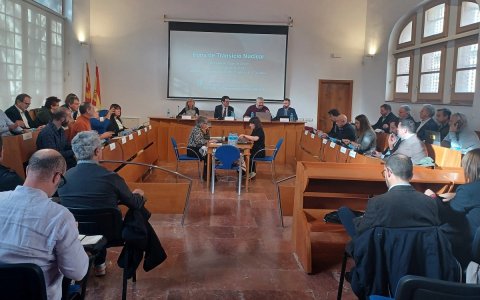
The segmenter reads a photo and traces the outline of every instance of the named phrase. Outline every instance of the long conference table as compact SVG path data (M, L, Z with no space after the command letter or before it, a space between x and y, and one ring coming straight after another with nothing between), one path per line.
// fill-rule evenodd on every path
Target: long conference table
M282 122L275 121L271 122L262 122L263 127L265 134L265 144L267 148L273 148L280 138L284 139L283 145L277 155L276 159L276 163L286 163L294 166L296 163L296 155L299 150L300 138L304 131L304 122ZM196 120L180 119L160 117L150 117L150 124L157 129L157 141L159 156L159 161L166 162L175 162L176 158L170 141L170 137L176 138L177 143L187 144L190 133L195 124ZM251 130L248 122L241 120L230 121L224 120L215 120L210 120L212 126L210 130L210 136L228 136L229 133L246 134L250 134Z

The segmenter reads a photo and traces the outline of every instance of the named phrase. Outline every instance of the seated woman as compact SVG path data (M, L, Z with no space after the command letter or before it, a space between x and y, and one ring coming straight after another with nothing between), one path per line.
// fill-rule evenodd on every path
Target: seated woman
M126 129L127 129L123 124L122 120L121 119L121 106L117 104L112 104L110 107L110 111L112 111L110 118L110 123L106 131L110 131L115 133L115 135L118 135L118 133Z
M101 135L108 131L110 131L106 129L111 125L110 118L113 113L114 109L110 108L105 116L101 118L98 112L95 108L95 112L94 117L90 118L90 123L92 130L96 131Z
M186 101L186 105L185 108L183 108L177 116L177 118L179 118L183 115L185 115L195 117L199 115L199 110L196 106L195 108L195 101L191 98L190 98Z
M262 123L258 117L254 117L249 120L249 125L252 130L251 135L240 134L239 138L244 138L250 141L253 141L253 146L251 150L251 157L248 168L249 167L248 171L250 172L250 178L255 177L256 173L256 167L253 161L253 157L265 157L265 150L263 150L265 147L265 134L263 130Z
M196 125L192 130L189 137L187 147L190 149L187 149L187 155L191 157L197 157L201 159L204 163L203 172L203 179L206 179L207 172L207 168L206 163L207 165L206 154L206 148L205 151L200 151L201 148L207 146L209 139L208 121L206 117L200 116L196 121Z
M356 137L356 141L351 141L347 139L341 140L348 145L352 145L354 150L360 153L365 153L369 154L376 150L376 135L368 119L365 115L361 114L356 117L355 119Z
M477 197L480 193L480 149L475 149L468 152L462 159L462 168L464 169L465 177L467 183L457 188L455 193L444 194L439 197L431 190L426 190L425 194L436 199L439 205L439 214L443 224L442 229L446 234L452 245L454 255L464 268L471 259L471 244L477 230L480 226L480 198Z

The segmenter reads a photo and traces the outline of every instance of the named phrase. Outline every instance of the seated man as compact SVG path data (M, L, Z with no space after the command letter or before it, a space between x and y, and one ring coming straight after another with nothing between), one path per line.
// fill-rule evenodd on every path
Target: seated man
M259 96L256 100L256 104L254 105L249 106L243 116L244 117L251 117L256 116L256 113L259 112L270 112L268 108L269 107L264 106L264 98L260 97Z
M399 154L394 154L386 160L383 173L388 189L387 193L374 197L368 201L364 216L353 220L356 234L358 235L370 228L382 226L383 227L410 227L435 226L440 225L437 205L431 198L422 193L415 190L409 183L413 175L413 167L412 160L405 155Z
M429 104L425 104L422 108L420 112L420 117L421 121L416 130L417 136L421 141L425 141L427 137L427 131L431 131L436 132L438 129L438 125L433 118L435 115L435 109L433 105Z
M44 149L34 153L30 159L27 169L27 177L23 186L19 186L13 191L0 193L0 255L0 263L32 263L41 267L44 274L48 299L60 300L62 296L62 282L63 276L75 280L80 280L86 275L89 264L89 260L78 238L79 234L74 217L66 208L54 202L50 198L61 184L65 182L63 177L66 167L64 159L56 150Z
M377 122L371 127L376 130L381 130L385 132L386 133L390 133L389 128L391 122L398 120L397 116L394 115L391 111L391 106L388 104L384 104L380 106L380 113L381 115Z
M90 120L91 118L95 117L95 107L88 103L83 103L79 108L80 116L76 120L71 126L70 128L69 141L71 141L79 132L88 131L92 130ZM101 133L100 138L103 139L110 138L113 134L110 132L106 132L102 134Z
M75 94L71 93L66 96L65 103L65 104L61 106L67 108L71 111L72 120L76 120L78 116L78 112L80 104L80 100L79 99Z
M15 171L10 169L6 167L1 164L3 155L3 141L1 137L0 138L0 192L14 190L18 185L22 185L24 181Z
M340 116L340 111L339 113L338 109L333 108L328 111L328 116L329 118L332 122L332 127L328 134L323 134L322 137L331 136L335 135L338 131L338 127L336 123L338 116Z
M12 135L12 133L16 134L20 134L24 132L21 126L22 123L23 125L23 121L12 122L6 114L1 110L0 111L0 134L1 136L5 136Z
M56 150L63 156L66 161L67 165L67 170L73 167L77 164L70 144L68 141L63 128L68 125L68 114L70 113L67 108L61 107L52 114L53 120L42 130L39 133L36 141L37 149L52 149Z
M469 128L467 119L465 115L460 113L456 113L451 116L449 123L449 132L440 145L447 147L458 150L465 154L470 150L480 148L480 140L477 134L473 130Z
M221 99L221 104L216 106L215 108L214 117L215 119L222 120L226 117L230 116L234 117L234 108L231 106L229 106L230 98L227 96L223 96Z
M60 99L54 96L53 96L46 98L45 105L37 112L36 116L36 120L35 120L38 125L45 125L52 121L54 111L59 108Z
M390 152L390 155L397 154L402 154L407 156L412 159L413 164L420 164L422 160L428 157L427 151L423 142L419 140L415 133L416 124L410 119L400 119L397 130L397 138L401 139L395 151L393 151L397 142L394 135L390 135L388 140ZM385 159L388 157L377 152L375 156Z
M401 105L399 109L399 118L402 119L409 119L416 123L414 119L411 115L411 109L409 105Z
M437 109L436 116L436 120L439 125L438 131L440 132L441 138L441 142L448 135L449 131L449 123L451 116L451 111L447 108L440 108L442 109Z
M281 118L288 118L292 121L297 121L298 119L298 117L294 108L290 107L291 101L289 98L285 98L283 102L283 107L278 109L276 116L276 117L273 119L278 121Z
M27 110L31 103L31 97L26 94L19 94L16 98L14 104L5 111L5 113L9 118L13 122L18 123L18 125L25 129L38 127L37 126L36 122L32 120L29 114L28 110Z
M347 139L350 140L356 140L356 134L354 126L352 124L348 123L348 118L343 114L342 114L337 117L336 116L336 121L337 131L330 134L329 133L329 137L335 138L339 140Z
M120 204L125 205L130 208L140 208L144 205L143 190L137 189L131 192L123 178L116 173L107 170L98 164L102 156L102 148L99 136L95 131L82 131L76 135L72 142L72 148L77 160L77 166L67 171L65 175L67 183L58 190L62 205L73 208L116 208ZM95 274L102 277L106 272L106 248L97 255L95 262Z

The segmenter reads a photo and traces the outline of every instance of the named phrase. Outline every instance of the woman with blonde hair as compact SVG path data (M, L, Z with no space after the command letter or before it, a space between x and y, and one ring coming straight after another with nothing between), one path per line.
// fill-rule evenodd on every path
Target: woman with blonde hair
M177 118L181 117L182 115L186 115L190 116L195 117L199 115L199 110L196 106L195 108L195 102L193 98L188 98L190 99L187 99L185 107L183 108L177 116Z
M466 184L460 186L456 189L456 193L443 194L438 196L431 190L428 190L424 193L438 200L440 218L443 223L442 228L451 242L454 254L464 268L471 259L471 244L477 230L480 226L480 198L477 196L480 195L480 149L475 149L468 152L462 159L462 167L464 170Z

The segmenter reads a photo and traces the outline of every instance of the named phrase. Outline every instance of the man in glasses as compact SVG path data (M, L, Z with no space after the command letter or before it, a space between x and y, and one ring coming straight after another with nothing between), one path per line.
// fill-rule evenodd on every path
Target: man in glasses
M48 299L62 299L62 280L64 276L74 280L81 280L87 272L89 264L88 257L78 239L79 232L74 218L68 209L54 202L50 198L64 181L63 176L66 169L65 159L57 151L50 149L43 149L34 153L30 159L26 172L27 176L23 186L17 186L15 190L0 193L0 255L0 263L32 263L41 267L43 271L47 290Z
M386 160L384 169L382 173L385 179L388 189L387 193L374 197L369 200L364 216L359 218L354 219L355 230L357 235L370 228L381 226L386 227L411 227L434 226L440 225L437 205L431 198L415 190L409 183L413 175L413 166L412 161L408 156L401 154L394 154Z
M115 208L120 204L125 205L129 208L134 209L141 208L144 204L143 191L139 189L131 191L123 178L116 173L110 171L99 165L99 161L102 157L102 147L100 138L97 132L93 131L81 131L72 139L72 148L77 160L77 166L68 170L65 175L67 183L58 190L62 205L71 208L84 208L88 209ZM103 276L106 274L106 249L104 249L95 257L95 276Z
M28 109L31 104L31 97L26 94L19 94L16 98L14 104L5 111L5 113L11 121L15 123L21 127L25 129L34 128L38 126L31 118L27 109Z

